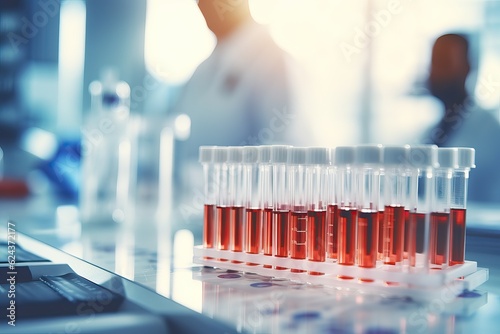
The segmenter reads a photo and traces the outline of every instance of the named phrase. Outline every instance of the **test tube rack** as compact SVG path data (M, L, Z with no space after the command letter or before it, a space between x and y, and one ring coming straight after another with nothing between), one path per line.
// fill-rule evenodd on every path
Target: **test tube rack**
M195 245L193 262L197 264L224 269L255 273L261 275L287 279L305 283L316 284L338 288L358 290L369 293L381 293L393 296L405 296L424 301L428 301L445 296L457 296L464 291L473 290L488 280L489 272L487 268L478 268L476 262L470 261L443 269L439 268L416 268L405 265L386 265L379 262L375 268L364 268L356 266L346 266L337 264L335 260L328 260L324 262L317 262L299 259L285 258L210 248ZM293 272L289 269L275 269L276 267L303 270L303 272ZM325 273L321 275L314 275L309 272Z

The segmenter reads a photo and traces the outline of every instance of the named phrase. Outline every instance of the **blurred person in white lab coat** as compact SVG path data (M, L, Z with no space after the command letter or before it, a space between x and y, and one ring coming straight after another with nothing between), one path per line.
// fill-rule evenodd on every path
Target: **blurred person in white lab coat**
M436 40L432 50L430 74L428 80L429 92L443 103L443 115L439 122L427 131L423 138L424 142L446 147L471 147L476 149L476 168L470 172L468 199L474 201L500 203L500 124L492 112L486 111L476 104L473 98L466 88L466 81L471 70L470 51L470 41L462 34L447 34L441 36Z
M173 109L174 114L187 114L191 120L191 129L189 139L179 143L176 155L184 178L183 182L193 182L193 168L200 169L197 163L199 145L252 145L278 143L298 143L297 136L291 136L291 127L298 119L295 108L292 78L298 72L286 53L274 42L265 26L256 23L251 16L248 0L229 1L213 0L199 0L198 6L209 28L216 36L217 44L211 55L197 68L179 96L178 100Z

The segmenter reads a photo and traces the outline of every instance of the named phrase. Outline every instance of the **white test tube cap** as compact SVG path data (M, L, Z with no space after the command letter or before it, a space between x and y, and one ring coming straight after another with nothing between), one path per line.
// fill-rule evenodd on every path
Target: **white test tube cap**
M245 163L257 163L259 159L259 151L257 147L253 146L244 146L242 150L242 162Z
M408 166L416 168L435 168L439 167L437 155L437 145L416 145L414 146L410 146L410 155L408 161Z
M383 146L383 161L385 165L389 165L394 166L394 165L403 166L407 164L409 157L410 149L410 145L403 145L399 146Z
M227 162L230 163L240 163L242 162L243 154L243 147L241 146L229 146L228 149L227 158Z
M458 154L458 168L474 168L476 167L475 162L475 149L473 148L463 147L459 147L457 148Z
M213 162L216 163L224 163L227 161L228 153L228 147L220 146L216 147L215 146L213 153Z
M291 147L288 149L287 158L287 163L290 164L305 164L306 162L306 155L307 149L302 147Z
M458 151L456 148L446 147L439 147L438 150L438 159L439 167L442 168L458 168Z
M289 151L290 146L284 145L272 145L271 148L271 155L270 162L273 163L286 163L287 161L288 149Z
M349 165L354 163L354 147L352 146L340 146L335 148L335 152L334 161L335 165L338 166Z
M199 162L202 163L211 163L213 160L213 151L214 153L215 146L200 146L199 149Z
M381 164L383 161L383 146L379 144L368 144L366 145L359 145L355 147L354 158L356 164Z
M325 165L329 165L330 163L330 150L324 147L308 147L306 153L306 164Z

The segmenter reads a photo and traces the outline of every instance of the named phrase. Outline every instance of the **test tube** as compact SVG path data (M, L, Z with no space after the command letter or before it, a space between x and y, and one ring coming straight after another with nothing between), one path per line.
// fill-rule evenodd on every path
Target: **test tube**
M413 198L412 191L417 187L412 183L416 183L416 179L419 178L414 176L415 172L415 168L409 162L410 157L402 167L404 168L405 192L406 192L404 200L405 200L404 225L404 230L403 253L403 259L408 261L409 255L408 247L410 236L410 212L414 211L414 207ZM411 148L410 146L409 154L410 156Z
M270 162L271 158L271 146L269 145L258 146L259 189L261 204L263 209L262 226L262 253L267 256L273 256L273 226L272 222L273 204L273 170ZM264 268L273 268L270 265L264 264Z
M338 249L338 230L339 212L335 190L336 188L336 170L334 158L335 158L335 148L331 148L329 153L330 157L330 165L327 166L327 211L326 215L327 235L327 257L330 259L337 259Z
M443 268L447 266L449 261L449 245L450 223L451 192L453 171L458 165L457 148L446 148L440 147L438 150L438 159L439 167L434 169L434 188L432 202L432 210L430 222L430 264L434 267Z
M288 183L287 187L290 198L290 257L294 259L306 259L306 242L307 214L306 207L305 184L305 174L306 148L298 147L289 147L287 155L287 172ZM304 270L292 267L291 272L306 272Z
M452 265L461 264L465 262L465 243L466 221L466 211L467 197L469 173L471 168L475 168L475 150L471 148L458 147L458 167L453 171L452 182L451 207L450 212L450 257L449 264Z
M383 151L381 145L360 145L355 148L355 167L356 183L357 187L356 202L358 210L357 229L357 263L359 267L371 268L375 267L378 256L378 237L380 184L379 182Z
M433 169L438 167L437 156L437 146L433 145L410 146L409 166L410 180L410 188L409 192L410 200L410 219L408 233L408 252L409 264L411 267L424 268L428 269L429 259L429 242L430 222L431 200L434 187Z
M230 250L230 222L231 208L228 196L228 167L227 163L228 151L228 147L215 147L213 154L215 177L218 187L217 186L216 205L216 248L219 250ZM225 260L224 258L219 260Z
M243 179L245 194L246 220L245 237L244 251L250 254L259 254L261 248L262 226L262 215L261 200L259 190L258 156L258 148L253 146L245 146L243 149ZM255 263L246 263L250 265L258 265Z
M309 147L306 153L306 193L307 215L307 257L308 261L324 262L326 255L326 234L327 230L326 223L326 215L327 191L328 187L327 178L327 168L330 163L329 150L325 148L317 147ZM309 271L309 275L322 275L325 273L314 271Z
M243 236L245 216L244 198L245 192L243 186L242 153L243 147L233 146L228 148L227 166L228 164L228 203L231 208L230 211L230 224L229 228L230 232L230 250L236 252L242 252L243 248ZM236 263L241 262L235 260Z
M378 230L377 253L377 259L383 262L384 258L384 250L383 252L384 245L384 241L383 239L384 235L383 231L384 225L384 220L385 214L384 216L385 206L384 200L385 186L385 166L382 165L382 168L380 168L379 183L379 190L378 213L379 211L378 218Z
M203 237L203 248L213 248L215 239L215 223L216 201L216 191L217 183L215 178L213 158L214 146L201 146L199 149L199 162L202 164L204 177L204 204Z
M273 145L271 148L271 162L273 169L273 215L272 219L273 231L273 255L276 257L289 257L290 229L289 223L290 211L289 195L287 187L287 176L286 172L287 166L287 157L289 146L279 145ZM286 267L276 266L276 269L280 270L287 269Z
M345 146L335 147L335 157L334 161L336 169L336 188L335 195L339 210L338 231L338 263L341 265L355 265L356 235L357 214L355 198L353 163L354 163L354 147ZM352 279L352 277L341 276L340 278Z
M383 150L384 171L383 178L384 182L383 191L383 208L384 206L382 225L382 246L383 260L384 264L390 264L392 265L399 264L403 261L403 257L405 218L405 208L407 193L407 177L406 179L407 170L406 166L409 156L409 145L403 146L385 146Z

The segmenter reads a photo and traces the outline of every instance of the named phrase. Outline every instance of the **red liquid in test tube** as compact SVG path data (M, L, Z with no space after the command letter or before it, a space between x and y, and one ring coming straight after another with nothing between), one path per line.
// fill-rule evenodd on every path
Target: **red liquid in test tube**
M326 218L327 230L327 253L329 258L333 259L337 259L338 255L338 227L339 213L338 206L331 204L327 206Z
M375 267L378 255L378 217L379 213L376 211L372 212L360 211L358 214L358 229L357 233L358 247L358 264L360 267L371 268Z
M263 220L262 224L263 228L262 242L263 254L269 256L273 256L273 227L272 222L273 210L270 208L265 208L263 211ZM270 268L273 266L268 265L264 265L265 268Z
M273 220L275 224L273 232L275 232L275 240L276 242L274 255L277 257L289 257L289 250L290 232L289 223L290 211L286 210L278 211L273 211ZM276 269L282 270L287 268L279 266L276 266Z
M307 244L308 260L312 261L325 262L326 248L326 211L308 211L307 216ZM323 273L312 271L308 274L315 275L322 275Z
M307 212L303 211L292 211L290 215L290 257L296 259L306 259L306 239L307 217ZM304 270L296 269L292 268L291 271L294 272L304 272Z
M408 241L408 250L410 262L411 267L416 265L416 258L417 254L423 254L424 250L425 232L425 213L415 213L411 212L410 215L409 233L410 237Z
M245 246L247 253L254 254L259 254L261 245L262 221L262 209L246 209L247 221L246 236L247 243Z
M465 263L465 244L466 222L466 209L451 209L450 214L451 233L450 234L450 245L451 249L450 254L450 265L461 264Z
M213 248L214 244L213 243L215 235L215 205L209 204L204 204L204 214L203 237L203 246L206 248Z
M403 206L385 206L384 215L384 221L385 231L383 231L384 249L384 263L389 264L394 264L402 261L403 257L404 228L405 220L405 210Z
M231 207L230 218L230 231L232 232L231 241L231 251L241 252L243 249L243 226L244 222L245 208L237 206L235 207Z
M338 240L338 260L339 264L346 265L354 265L355 261L356 241L356 231L357 215L358 213L356 209L344 208L339 209Z
M431 264L441 265L443 264L447 264L448 240L449 230L450 232L449 217L450 219L449 213L442 213L432 212L430 220L430 258Z
M404 229L403 236L404 234L403 249L403 257L404 259L408 259L408 242L410 238L409 232L410 230L410 214L409 210L406 209L404 213Z
M378 237L379 237L377 250L379 259L383 259L384 247L384 211L379 211L379 216L378 214L379 219L378 226Z
M217 206L217 249L222 250L230 250L230 225L231 207Z

